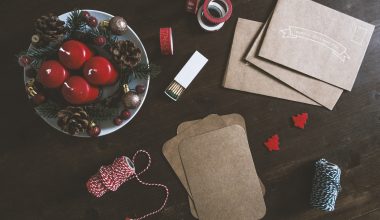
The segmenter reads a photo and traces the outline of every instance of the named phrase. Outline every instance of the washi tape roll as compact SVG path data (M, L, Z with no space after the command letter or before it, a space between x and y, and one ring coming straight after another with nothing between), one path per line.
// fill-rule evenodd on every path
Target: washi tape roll
M227 21L231 16L233 8L232 9L232 4L230 0L205 0L204 4L203 5L203 9L204 17L210 22L216 24L222 23ZM216 16L208 9L210 9L209 6L212 3L216 3L220 5L222 4L222 6L226 12L223 16Z
M200 9L197 14L198 23L200 24L201 28L207 31L216 31L223 27L224 23L224 22L217 24L212 23L207 20L204 16L204 10L202 5L200 8ZM208 8L207 10L219 17L224 17L226 13L226 10L223 8L224 7L216 2L211 2L208 4Z
M170 27L165 27L167 28L160 28L160 43L161 53L164 55L173 55L174 53L173 45L172 30Z
M186 11L191 13L195 14L197 13L200 0L187 0L186 3Z

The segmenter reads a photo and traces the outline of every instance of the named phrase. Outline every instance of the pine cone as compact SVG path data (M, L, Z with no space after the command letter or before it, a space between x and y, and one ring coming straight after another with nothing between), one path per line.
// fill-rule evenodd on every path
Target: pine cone
M86 112L82 107L77 107L69 106L64 109L60 110L58 113L58 124L60 128L64 131L70 133L68 134L74 135L80 132L82 132L86 131L91 122L89 116Z
M37 46L44 46L52 42L58 41L62 39L66 32L65 22L61 20L55 15L51 13L47 14L49 15L44 15L39 18L35 21L35 35L33 35L32 39L32 43Z
M138 64L141 60L141 51L133 42L126 40L120 40L113 44L110 49L111 54L114 60L119 66L121 69L125 69L127 67L132 68Z

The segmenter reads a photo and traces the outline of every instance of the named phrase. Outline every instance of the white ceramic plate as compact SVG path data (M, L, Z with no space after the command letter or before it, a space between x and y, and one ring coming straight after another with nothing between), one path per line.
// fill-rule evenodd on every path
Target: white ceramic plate
M146 89L144 93L139 95L141 100L141 104L135 109L130 110L132 116L128 119L123 121L121 125L117 126L113 124L113 120L112 119L104 121L97 121L98 126L101 128L101 132L99 136L103 136L111 133L116 131L130 122L138 112L143 104L147 94L149 86L150 78L146 79L148 80L142 79L138 79L140 80L134 79L129 84L130 89L134 89L136 85L144 85ZM118 36L118 39L129 40L133 42L141 49L142 53L142 58L141 63L149 64L149 63L147 54L143 45L141 41L135 32L128 26L128 32L122 36ZM83 9L89 12L92 16L96 17L98 21L107 20L112 19L113 15L103 12L95 10L91 10ZM36 111L40 116L46 122L51 126L58 130L67 134L69 134L63 131L57 124L57 118L49 118L45 117ZM66 13L61 15L59 17L60 20L65 21L71 12ZM90 137L85 133L80 133L73 136L82 137ZM30 78L26 76L24 68L24 78L25 84ZM120 102L119 112L121 112L124 108ZM117 117L117 115L114 116Z

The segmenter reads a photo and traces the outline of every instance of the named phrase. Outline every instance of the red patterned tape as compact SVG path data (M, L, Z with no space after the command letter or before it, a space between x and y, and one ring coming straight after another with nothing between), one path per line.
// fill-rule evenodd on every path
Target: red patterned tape
M167 28L160 28L160 41L161 53L164 55L173 55L174 53L173 44L172 33L172 29L169 27L165 27Z
M191 13L196 14L197 12L200 0L187 0L186 3L186 11Z
M219 1L213 0L205 0L204 4L203 5L203 10L204 16L208 21L212 23L217 24L225 22L231 17L233 8L230 0L217 0ZM221 17L214 17L210 12L208 9L209 5L212 2L219 3L223 3L227 11L225 15Z

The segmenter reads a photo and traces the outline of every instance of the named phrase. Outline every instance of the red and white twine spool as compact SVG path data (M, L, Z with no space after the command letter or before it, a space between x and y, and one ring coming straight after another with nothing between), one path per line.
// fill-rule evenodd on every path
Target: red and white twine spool
M174 53L173 42L172 33L172 29L169 27L165 27L167 28L160 28L160 41L161 53L164 55L173 55Z
M115 191L125 182L134 178L143 185L150 186L160 187L164 189L166 193L166 196L162 205L160 208L145 215L134 219L139 220L155 214L161 211L165 206L168 199L169 193L168 187L162 184L150 183L143 182L138 176L143 173L149 169L151 162L151 158L148 152L142 150L138 150L134 155L132 160L125 156L120 157L116 158L112 164L107 166L101 166L98 172L89 179L86 184L87 188L90 193L96 197L100 197L104 195L107 191ZM137 174L134 165L136 156L141 153L147 154L149 161L145 169L138 173ZM131 220L127 216L126 220Z

